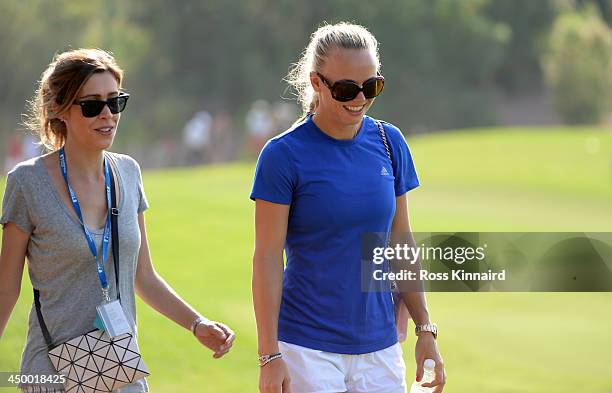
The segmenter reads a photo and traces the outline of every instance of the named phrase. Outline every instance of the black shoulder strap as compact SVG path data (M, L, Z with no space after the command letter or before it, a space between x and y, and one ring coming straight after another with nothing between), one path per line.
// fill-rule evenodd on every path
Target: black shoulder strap
M111 216L112 248L114 264L117 295L117 299L121 301L119 286L119 250L118 227L118 221L119 211L117 207L116 192L115 181L113 171L111 168L110 172L111 194L111 210L110 208Z
M116 194L116 190L113 171L110 169L111 197L111 207L110 211L111 215L112 247L115 272L115 278L117 294L117 298L121 301L119 287L119 251L118 228L118 218L119 212L117 208ZM53 349L55 346L52 340L41 311L40 294L39 290L34 289L34 301L38 320L46 343L49 350Z
M42 332L44 338L46 343L49 350L53 349L55 346L53 343L50 335L41 312L40 295L39 291L36 289L34 289L34 299L37 316Z
M393 172L394 170L393 165L393 161L387 138L386 133L382 124L380 121L376 120L376 123L388 157L391 163L391 168ZM397 286L396 282L393 280L391 283L391 287L394 305L398 305L401 298ZM395 317L397 317L398 310L396 306L395 313ZM387 247L389 244L390 239L387 239Z
M393 161L390 148L387 139L386 133L383 126L381 122L377 120L376 123L379 129L380 134L388 157L391 162L392 166L391 166L393 171Z

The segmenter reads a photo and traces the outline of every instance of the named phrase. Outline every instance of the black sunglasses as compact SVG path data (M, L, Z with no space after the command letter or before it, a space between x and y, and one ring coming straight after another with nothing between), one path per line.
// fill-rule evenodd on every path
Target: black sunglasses
M324 76L317 72L319 77L330 90L332 97L336 100L342 102L352 101L361 92L363 92L366 99L371 99L376 97L383 91L384 85L384 77L380 74L365 81L362 86L351 80L339 80L332 84Z
M89 118L95 117L99 115L103 110L104 106L108 105L109 109L112 114L116 114L122 112L125 108L130 94L122 92L118 96L110 98L106 100L85 100L81 101L75 100L72 105L79 105L81 108L83 116Z

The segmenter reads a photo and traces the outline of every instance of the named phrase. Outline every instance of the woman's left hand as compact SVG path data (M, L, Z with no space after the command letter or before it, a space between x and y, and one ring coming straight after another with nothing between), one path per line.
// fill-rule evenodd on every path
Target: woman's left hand
M227 326L221 323L213 321L201 322L196 328L195 333L197 339L205 346L214 352L213 357L215 358L219 358L225 355L230 350L235 338L235 333Z
M424 371L423 364L426 359L431 359L435 361L435 377L434 381L421 385L424 387L434 387L433 393L441 393L446 382L446 374L442 358L438 350L435 338L431 333L423 332L419 334L416 344L415 351L415 357L417 366L416 381L420 382L423 376Z

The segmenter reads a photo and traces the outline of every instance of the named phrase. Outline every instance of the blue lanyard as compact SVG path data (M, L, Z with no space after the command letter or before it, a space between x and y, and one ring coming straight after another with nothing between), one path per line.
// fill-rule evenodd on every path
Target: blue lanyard
M91 234L84 222L81 209L76 195L70 185L68 179L68 174L66 162L66 157L64 147L59 150L60 168L69 192L72 204L81 223L90 250L95 259L99 279L102 287L104 299L110 302L108 281L104 270L104 266L108 253L108 248L110 240L110 232L111 226L110 215L111 197L110 174L108 162L106 158L104 160L104 166L105 184L107 204L107 217L103 233L102 250L102 263L100 263L96 246Z

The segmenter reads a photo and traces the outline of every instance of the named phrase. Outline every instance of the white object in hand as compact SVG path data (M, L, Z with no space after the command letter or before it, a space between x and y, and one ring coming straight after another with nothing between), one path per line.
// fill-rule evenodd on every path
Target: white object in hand
M424 387L420 386L424 383L432 382L435 378L435 374L434 370L435 366L435 361L431 359L426 359L424 362L424 371L423 376L420 382L413 382L411 388L410 393L429 393L433 391L433 388Z

